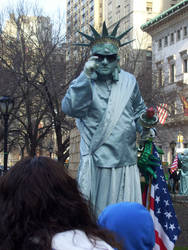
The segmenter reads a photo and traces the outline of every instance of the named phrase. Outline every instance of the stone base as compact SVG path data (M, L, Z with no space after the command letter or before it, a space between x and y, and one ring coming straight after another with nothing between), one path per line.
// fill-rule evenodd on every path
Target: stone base
M176 243L175 246L178 246L187 247L188 250L188 196L181 195L177 194L171 194L171 196L173 204L176 214L181 230L181 232L179 238Z

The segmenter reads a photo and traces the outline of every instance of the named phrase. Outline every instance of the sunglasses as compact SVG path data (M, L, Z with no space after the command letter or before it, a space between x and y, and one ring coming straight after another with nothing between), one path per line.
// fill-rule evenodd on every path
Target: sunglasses
M98 57L97 61L100 62L101 62L106 58L107 61L109 62L113 62L117 60L117 55L116 54L110 55L106 55L96 54L93 56L97 56Z

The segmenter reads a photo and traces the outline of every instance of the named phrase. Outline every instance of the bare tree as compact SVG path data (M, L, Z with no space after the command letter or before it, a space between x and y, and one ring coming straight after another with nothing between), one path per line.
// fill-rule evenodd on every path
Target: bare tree
M80 61L69 60L71 73L67 78L67 59L66 61L67 45L65 42L65 35L61 33L62 25L62 21L56 22L55 28L53 22L49 18L42 15L37 8L33 9L34 16L29 16L23 4L19 4L16 9L9 14L10 18L5 25L0 37L0 69L3 74L0 83L1 92L5 95L11 95L15 101L14 112L10 122L12 125L10 130L12 145L19 145L22 155L25 149L29 155L35 155L37 151L38 147L42 147L47 148L49 137L54 131L55 133L58 160L64 162L68 156L69 136L69 130L73 127L73 122L64 115L61 111L61 101L70 82L80 71L81 61L84 61L84 55Z

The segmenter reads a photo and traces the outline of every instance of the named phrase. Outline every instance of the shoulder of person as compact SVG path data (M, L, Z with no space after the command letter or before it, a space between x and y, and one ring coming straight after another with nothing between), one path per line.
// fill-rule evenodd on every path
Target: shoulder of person
M120 76L121 74L123 78L124 77L128 78L134 82L136 82L136 77L132 74L122 69L120 71Z
M122 69L120 70L120 74L124 74L126 76L136 80L136 78L133 74Z
M83 249L88 250L113 250L113 248L105 242L103 240L97 239L95 240L92 238L89 239L85 233L86 232L84 232L80 230L69 230L71 231L67 231L55 234L52 240L52 249L55 250L79 250Z

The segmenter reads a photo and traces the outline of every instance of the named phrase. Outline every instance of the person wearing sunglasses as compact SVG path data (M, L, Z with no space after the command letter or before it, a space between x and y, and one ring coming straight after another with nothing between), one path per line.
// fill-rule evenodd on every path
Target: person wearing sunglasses
M82 44L90 47L91 56L85 64L83 72L72 82L65 96L62 101L62 109L65 114L77 118L76 123L80 133L81 138L80 145L80 161L77 178L81 192L91 201L97 215L109 204L125 201L132 201L142 203L139 173L137 165L136 132L142 132L142 128L138 121L139 117L145 110L145 105L139 90L138 83L133 75L120 69L118 52L119 48L127 44L132 41L121 44L120 40L124 36L131 30L129 29L117 37L117 32L119 23L115 26L113 32L109 33L104 21L103 25L102 34L100 34L90 25L93 36L89 36L81 32L80 33L89 40L89 44Z

